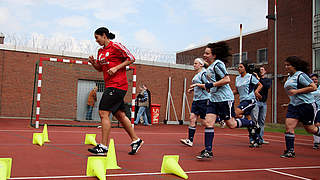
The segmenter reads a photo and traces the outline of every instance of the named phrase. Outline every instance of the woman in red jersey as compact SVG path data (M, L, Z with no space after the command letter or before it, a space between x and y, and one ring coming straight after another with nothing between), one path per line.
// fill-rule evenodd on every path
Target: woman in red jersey
M124 109L124 98L128 88L128 83L126 73L126 67L135 61L135 59L131 53L120 43L110 41L115 38L115 35L106 28L102 27L96 30L94 34L96 41L99 45L103 47L98 50L98 55L97 60L94 60L93 56L89 56L89 61L98 72L103 72L105 84L105 90L100 101L99 106L99 114L101 119L102 127L102 136L101 143L92 149L88 149L88 151L94 154L99 155L105 155L108 150L109 138L111 127L110 113L112 113L120 122L123 126L130 137L132 141L131 146L132 150L128 153L131 155L135 154L137 152L144 142L136 135L129 119L125 114Z

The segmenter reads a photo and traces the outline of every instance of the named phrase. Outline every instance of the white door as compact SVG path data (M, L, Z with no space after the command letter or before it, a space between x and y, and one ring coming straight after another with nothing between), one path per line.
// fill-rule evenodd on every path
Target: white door
M99 103L102 97L103 91L104 93L105 86L103 81L95 81L95 86L99 87L98 88L97 92L96 93L97 98L97 102L95 103L92 116L93 120L96 120L101 121L99 114Z
M104 85L102 86L100 81L86 80L78 80L77 102L77 120L81 121L86 119L87 107L87 102L88 96L91 90L96 86L98 86L97 97L97 101L94 106L92 115L92 119L98 121L100 121L100 118L98 114L98 109L100 100L104 89Z

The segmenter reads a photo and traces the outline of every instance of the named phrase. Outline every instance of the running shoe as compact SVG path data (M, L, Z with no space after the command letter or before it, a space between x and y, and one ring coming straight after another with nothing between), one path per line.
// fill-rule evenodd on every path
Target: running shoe
M279 157L284 158L295 158L295 152L294 151L290 151L286 150L285 149L284 154L283 154Z
M319 145L320 143L314 143L313 149L319 149Z
M226 124L223 119L221 122L220 120L220 126L221 128L225 128Z
M192 147L193 146L193 142L191 141L187 138L188 139L180 139L180 142L188 146Z
M107 150L103 148L102 147L99 143L98 145L92 148L93 149L88 149L88 151L96 155L106 155L108 151L109 150Z
M256 142L250 142L249 147L252 148L259 148L260 146L260 144Z
M143 144L145 142L140 139L138 140L133 142L129 145L132 147L132 150L127 154L132 155L136 154Z
M200 160L205 159L210 159L214 156L213 155L212 151L209 151L205 149L206 150L201 151L201 153L199 156L195 156L198 157L196 158Z

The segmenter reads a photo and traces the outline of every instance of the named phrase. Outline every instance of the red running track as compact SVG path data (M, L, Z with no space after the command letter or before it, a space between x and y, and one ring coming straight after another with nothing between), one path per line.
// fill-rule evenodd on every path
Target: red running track
M107 170L107 179L182 179L177 176L170 174L160 174L162 159L164 155L180 155L179 164L191 179L280 179L320 179L320 150L312 150L313 136L296 135L295 148L297 157L293 159L286 159L280 158L285 146L283 133L265 133L265 139L271 143L255 150L248 147L247 129L237 129L233 130L216 127L213 150L214 158L208 161L200 161L195 158L203 148L204 127L198 126L193 147L186 147L180 143L178 139L187 137L187 125L155 125L151 126L135 126L135 132L146 142L135 156L128 155L130 139L122 128L113 128L110 136L114 139L118 165L123 169L119 170ZM59 127L49 126L48 130L50 142L41 147L32 144L32 134L43 130L28 127L29 120L0 119L0 158L13 158L12 166L11 179L97 179L93 177L86 177L86 165L87 159L90 155L87 149L93 146L84 144L85 134L90 133L97 134L97 143L101 137L101 130L97 128L69 127Z

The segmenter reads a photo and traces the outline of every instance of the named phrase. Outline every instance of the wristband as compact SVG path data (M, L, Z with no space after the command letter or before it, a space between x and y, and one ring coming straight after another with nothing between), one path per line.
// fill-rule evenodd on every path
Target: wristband
M213 83L205 83L205 87L206 89L210 89L210 88L214 87Z

